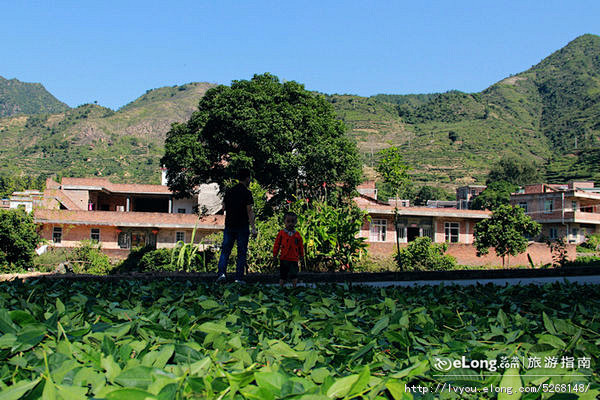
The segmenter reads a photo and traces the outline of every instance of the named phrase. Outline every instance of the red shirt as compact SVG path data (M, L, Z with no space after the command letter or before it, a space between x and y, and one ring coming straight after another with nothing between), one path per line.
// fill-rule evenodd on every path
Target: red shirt
M280 257L279 255L280 260L299 262L299 257L304 257L303 241L301 236L296 230L292 236L286 230L280 230L275 241L273 252L275 258L281 249Z

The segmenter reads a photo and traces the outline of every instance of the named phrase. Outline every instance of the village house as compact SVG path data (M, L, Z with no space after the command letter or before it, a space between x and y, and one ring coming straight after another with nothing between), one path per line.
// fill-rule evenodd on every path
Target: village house
M542 225L541 237L537 240L554 239L562 238L566 243L578 244L586 241L586 234L600 233L600 188L594 188L594 182L587 181L579 182L575 181L567 184L544 184L528 185L524 187L517 193L511 194L510 204L524 209L525 213Z
M190 242L193 230L196 230L195 242L200 242L202 238L212 233L222 231L224 227L224 216L215 214L221 210L221 201L217 194L217 188L213 185L204 185L199 188L198 194L191 198L177 199L165 184L160 185L140 184L115 184L104 178L62 178L60 183L48 179L40 206L34 208L34 220L40 227L40 235L54 247L77 247L82 240L89 239L100 243L103 251L113 257L120 258L126 257L132 248L139 246L148 246L156 248L173 248L179 241ZM202 209L206 215L200 218L196 213Z
M459 264L466 265L502 265L502 259L496 256L493 250L487 255L478 258L474 242L474 227L480 221L491 217L491 211L459 209L464 203L457 202L454 208L410 207L397 206L393 201L382 202L377 199L373 182L368 182L359 187L359 196L353 199L360 208L368 213L369 218L364 221L359 236L366 239L369 253L373 255L388 256L395 252L397 245L396 239L398 231L398 241L401 247L406 246L417 238L425 236L430 237L434 243L448 243L447 254L454 256ZM529 265L528 254L537 265L552 262L552 255L546 243L536 242L530 242L526 252L516 257L511 258L511 265ZM574 246L570 246L566 249L571 259L574 254ZM468 193L469 201L473 199L474 195L469 189ZM476 191L483 187L468 187ZM373 186L369 192L368 185Z

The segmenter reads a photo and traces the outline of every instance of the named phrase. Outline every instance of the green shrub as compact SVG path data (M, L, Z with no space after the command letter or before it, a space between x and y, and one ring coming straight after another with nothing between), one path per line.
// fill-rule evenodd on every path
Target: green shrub
M46 252L40 255L36 255L33 261L35 270L41 272L51 272L55 271L58 265L62 263L68 262L69 259L72 259L72 249L56 247L49 247Z
M329 204L325 201L308 201L304 199L299 199L288 207L298 215L298 223L296 228L302 236L304 243L307 269L316 270L324 268L330 271L341 269L351 271L366 253L367 245L364 238L357 236L367 214L352 203L335 206Z
M78 247L74 249L70 256L69 262L72 264L73 271L76 273L85 273L98 275L107 274L113 267L109 257L101 251L101 245L95 241L87 240L82 240Z
M577 251L584 250L581 252L593 252L600 251L600 234L586 234L586 241L577 247Z
M447 243L439 244L432 243L431 237L420 237L409 243L406 248L402 248L396 256L399 267L403 270L413 270L417 271L426 270L448 270L456 268L456 259L449 255L445 254L447 247Z
M124 273L136 271L140 271L140 267L139 267L141 260L145 254L149 252L154 250L154 248L149 246L139 247L132 248L127 258L115 267L110 273Z
M569 261L565 262L564 266L566 267L581 266L589 266L600 267L600 257L598 256L580 256L582 257L578 257L573 261Z
M250 272L267 273L271 273L278 270L278 266L272 262L273 256L273 247L275 239L280 229L282 229L283 225L278 216L273 216L265 220L256 222L257 232L257 236L250 239L248 247L248 268Z
M171 264L172 249L163 248L145 252L139 261L138 268L139 271L175 271L176 269L175 265Z
M30 214L21 209L12 209L8 210L0 210L0 272L7 273L22 271L33 266L33 259L35 254L35 250L41 239L37 233L32 214Z

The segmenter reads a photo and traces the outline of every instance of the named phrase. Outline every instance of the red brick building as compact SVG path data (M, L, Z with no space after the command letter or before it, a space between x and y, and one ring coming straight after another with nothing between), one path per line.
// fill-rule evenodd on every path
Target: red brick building
M491 211L470 210L454 208L404 207L398 206L398 237L401 247L406 246L417 237L428 236L436 243L448 243L448 253L457 259L458 264L467 265L491 265L498 266L502 265L502 259L496 256L493 250L486 256L478 257L474 243L473 231L476 223L491 216ZM358 206L369 214L370 220L365 220L360 232L359 236L364 237L369 246L369 253L373 255L390 256L396 251L395 205L381 202L365 193L353 199ZM526 252L510 259L510 265L529 265L528 254L536 265L552 263L552 255L546 243L530 242ZM574 258L575 252L575 245L570 245L567 249L569 258Z
M224 215L212 215L200 218L195 212L199 206L197 197L189 199L175 199L173 193L164 185L124 184L115 184L104 178L63 178L61 183L48 179L41 207L34 209L35 222L40 224L40 235L55 247L76 247L82 239L90 239L99 242L106 253L114 256L123 257L127 255L131 248L138 246L152 246L158 248L174 247L178 241L190 242L193 229L196 229L195 241L199 242L207 235L224 229Z
M569 243L578 244L585 241L586 234L600 233L600 188L594 188L594 182L585 181L581 182L574 181L567 184L545 184L527 185L519 192L511 195L511 204L522 207L527 215L542 225L541 239L554 239L561 238Z

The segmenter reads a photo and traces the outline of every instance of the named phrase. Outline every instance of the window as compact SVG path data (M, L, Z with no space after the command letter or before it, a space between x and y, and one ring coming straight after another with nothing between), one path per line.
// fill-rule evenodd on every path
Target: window
M558 238L558 234L557 229L556 227L550 227L549 232L549 238L553 240L556 240Z
M387 220L383 219L373 219L370 225L370 241L386 241L387 224Z
M544 200L544 213L552 213L553 211L553 200L549 199L551 200Z
M457 222L445 222L445 241L448 242L455 243L459 242L459 234L460 224Z
M56 243L61 243L62 239L62 227L54 227L53 230L53 242Z
M184 214L186 213L186 209L184 208L178 208L177 212L180 214Z
M572 210L574 211L578 211L577 208L577 203L576 201L572 201Z
M426 237L430 237L433 241L433 233L432 228L428 227L423 227L423 236Z
M518 206L524 210L524 213L527 213L528 211L528 206L527 202L520 202Z
M130 236L128 232L120 232L118 237L118 241L119 247L125 249L129 249L131 246L131 240Z
M98 228L92 228L91 231L90 235L90 239L93 241L98 242L100 241L100 229Z
M185 242L185 232L181 231L177 231L176 234L176 239L175 237L176 242L183 241L181 242Z

